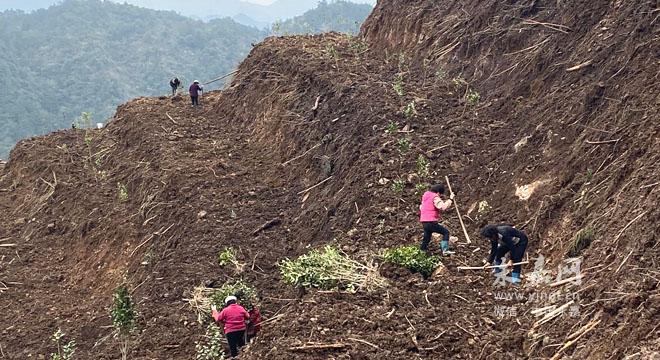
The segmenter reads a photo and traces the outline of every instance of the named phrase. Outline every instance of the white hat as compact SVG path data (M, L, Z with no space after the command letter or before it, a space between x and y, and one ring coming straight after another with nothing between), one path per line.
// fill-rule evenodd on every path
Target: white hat
M226 297L224 303L225 301L225 304L229 303L231 301L237 301L237 298L235 296L231 295Z
M194 80L193 84L194 83L199 83L199 81L198 80Z

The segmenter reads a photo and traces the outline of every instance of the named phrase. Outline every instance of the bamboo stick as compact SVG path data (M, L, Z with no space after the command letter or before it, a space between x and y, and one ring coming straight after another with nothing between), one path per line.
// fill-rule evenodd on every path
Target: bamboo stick
M453 202L463 231L466 238L468 244L472 243L471 242L470 238L467 231L463 221L456 201L454 200ZM453 193L451 186L451 185L447 176L445 176L446 181L451 195Z

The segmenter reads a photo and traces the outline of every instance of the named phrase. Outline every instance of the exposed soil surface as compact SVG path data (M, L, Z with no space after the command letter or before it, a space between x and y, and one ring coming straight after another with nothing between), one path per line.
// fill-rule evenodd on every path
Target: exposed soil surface
M381 0L357 39L340 35L270 38L255 47L228 89L203 95L201 108L191 108L185 98L140 98L121 106L105 130L66 130L19 143L0 174L0 350L7 359L38 358L55 350L49 338L58 327L78 342L77 356L83 359L117 359L119 354L108 314L114 288L125 278L138 305L140 319L131 354L132 359L192 359L205 330L187 301L196 285L217 286L240 277L258 289L266 320L261 334L240 356L246 359L438 359L449 358L478 359L545 358L644 359L659 355L658 201L660 170L659 10L656 1L520 1L453 1L445 2ZM430 280L386 264L380 268L389 286L373 293L299 291L281 282L276 262L334 243L356 259L370 260L383 248L421 241L416 185L442 181L449 176L472 243L466 241L453 208L442 219L458 240L456 255L443 259L447 271ZM528 274L534 269L534 258L543 254L553 281L579 230L593 229L593 241L580 251L582 284L534 285L528 276L521 287L498 287L487 271L458 271L457 266L481 265L489 245L477 235L481 225L508 221L530 234ZM216 265L217 252L228 246L238 249L238 260L247 264L242 272ZM537 327L534 310L571 301L565 313ZM342 344L338 349L291 350L302 345ZM253 236L254 229L277 217L282 223ZM420 174L416 165L420 156L430 161L430 174ZM391 189L395 179L406 184L400 195ZM492 210L478 213L481 201L487 201Z

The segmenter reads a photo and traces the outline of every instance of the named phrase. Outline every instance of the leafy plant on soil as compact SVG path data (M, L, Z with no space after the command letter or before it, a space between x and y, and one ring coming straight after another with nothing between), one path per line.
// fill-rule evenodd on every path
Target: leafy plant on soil
M569 246L567 254L570 257L575 257L580 256L581 252L590 245L594 238L594 229L591 227L585 227L576 233Z
M436 256L430 256L428 255L418 247L413 245L406 245L388 249L384 252L383 259L387 262L405 267L414 272L420 273L425 277L430 276L440 263L440 258Z
M416 116L417 116L416 105L415 101L413 99L411 102L406 105L403 111L404 117L408 119L412 118Z
M385 130L385 133L390 134L396 133L398 129L398 123L393 121L390 121L387 126Z
M212 291L210 298L210 304L215 305L219 308L225 307L224 301L226 297L231 295L236 296L238 300L237 302L248 310L252 309L257 301L257 291L247 283L241 280L232 283L228 282L221 287Z
M218 264L221 266L225 266L231 264L236 264L236 253L234 249L232 248L224 248L224 250L220 251L218 254Z
M430 175L430 163L428 159L423 155L420 154L417 159L416 164L416 172L419 177L423 179Z
M405 188L405 181L401 179L398 179L393 181L391 187L393 192L394 192L397 194L401 194Z
M120 202L126 202L129 198L127 186L121 183L117 183L117 188L118 198Z
M211 322L207 327L204 337L206 342L197 341L195 346L196 352L195 360L224 360L225 356L222 342L223 338L223 334L220 328Z
M404 96L405 92L403 88L404 85L403 80L403 75L401 74L397 74L394 81L393 85L392 85L395 92L398 96Z
M368 290L384 286L386 281L378 274L376 266L366 265L353 260L333 246L328 245L321 250L314 250L293 260L285 259L279 263L280 272L284 281L293 286L305 288L316 288L324 290L338 289L353 292L363 289Z
M409 151L411 147L411 141L407 138L402 138L397 141L397 147L400 153L405 153Z
M479 103L480 99L480 95L477 91L473 90L469 90L466 96L467 103L472 106L473 106Z
M429 186L427 183L417 183L415 187L415 196L422 196Z
M137 319L137 313L126 284L122 284L115 290L113 306L111 310L111 317L115 333L115 337L120 339L120 349L123 360L127 359L130 336L136 329Z
M62 346L62 340L65 335L59 328L53 335L51 339L57 346L57 353L51 353L50 358L53 360L69 360L73 359L73 355L75 352L76 344L74 340L72 340Z

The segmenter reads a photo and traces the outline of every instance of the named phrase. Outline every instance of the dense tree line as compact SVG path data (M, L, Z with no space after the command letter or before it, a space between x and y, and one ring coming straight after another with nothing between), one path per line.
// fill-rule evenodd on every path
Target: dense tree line
M269 34L254 28L238 24L228 18L202 22L170 12L151 10L130 5L98 0L66 0L56 6L33 12L7 11L0 13L0 85L3 90L0 100L0 158L7 158L10 149L20 139L68 127L83 112L92 112L93 122L100 122L113 115L116 106L134 97L167 94L169 90L168 80L176 74L185 86L194 79L205 80L230 72L249 52L253 45ZM295 18L292 23L309 23L313 32L324 30L353 31L356 27L343 27L333 20L344 17L349 24L359 7L362 21L372 7L342 2L331 4L322 1L318 11L309 13L310 19ZM291 25L291 33L304 33L298 27Z
M282 22L276 22L272 28L274 34L296 34L319 33L334 31L342 32L352 34L358 34L361 25L373 9L371 5L365 4L357 4L346 1L336 1L330 2L322 0L315 9L309 10L302 15Z

